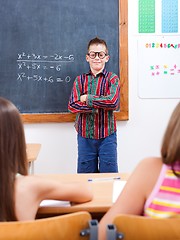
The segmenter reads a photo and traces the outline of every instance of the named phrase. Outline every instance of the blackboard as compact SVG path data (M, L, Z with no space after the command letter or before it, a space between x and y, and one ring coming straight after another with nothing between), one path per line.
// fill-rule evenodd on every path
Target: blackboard
M0 95L9 99L16 105L24 118L27 122L61 121L70 119L67 106L74 79L78 75L89 70L89 67L85 60L85 55L87 51L87 44L90 39L97 36L106 40L109 48L110 60L107 65L107 69L120 75L120 55L119 48L120 42L119 38L120 34L119 21L119 0L75 0L68 0L64 1L60 0L38 0L34 1L24 0L1 0L0 17Z

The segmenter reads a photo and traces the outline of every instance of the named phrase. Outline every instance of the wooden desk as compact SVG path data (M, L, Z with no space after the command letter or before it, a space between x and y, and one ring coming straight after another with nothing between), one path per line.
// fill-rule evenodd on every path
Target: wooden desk
M102 181L97 181L91 182L93 191L94 197L92 201L86 203L76 204L71 204L71 206L62 206L54 207L46 206L40 207L38 211L37 218L39 218L58 215L75 212L80 211L87 211L91 213L93 217L93 218L100 219L112 205L113 183L114 180L108 180L104 181L100 180ZM42 175L52 178L58 179L58 180L63 182L78 181L88 181L89 178L100 178L115 177L119 177L123 180L127 180L129 174L117 173L102 173L98 174L70 174L48 175Z
M37 158L41 147L41 144L35 143L28 143L27 145L26 143L26 148L28 161L29 165L29 173L34 174L34 162Z

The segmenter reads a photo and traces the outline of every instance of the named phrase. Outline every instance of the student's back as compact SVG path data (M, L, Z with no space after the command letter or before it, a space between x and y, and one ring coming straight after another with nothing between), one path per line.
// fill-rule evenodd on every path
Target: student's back
M175 217L180 214L180 178L175 175L169 165L163 164L157 181L151 193L147 199L144 208L144 216L148 217L161 218ZM180 173L180 166L178 162L173 166L175 171Z
M115 203L111 208L104 216L101 220L99 226L99 240L105 240L105 233L106 225L112 223L114 218L117 214L125 214L144 215L150 217L171 217L180 216L180 102L179 102L172 114L166 130L164 136L161 149L161 158L153 157L145 159L138 164L128 180L122 192Z
M0 98L0 204L0 221L32 220L35 218L40 202L45 199L50 199L63 200L77 202L84 202L92 200L92 192L88 183L70 183L64 184L55 180L33 175L28 176L28 164L26 152L26 147L23 124L18 110L11 102L1 97Z

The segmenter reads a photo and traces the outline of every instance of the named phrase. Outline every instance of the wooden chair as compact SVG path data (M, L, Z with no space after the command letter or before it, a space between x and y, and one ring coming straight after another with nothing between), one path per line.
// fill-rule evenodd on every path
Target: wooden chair
M0 240L89 240L97 240L97 223L92 223L91 216L88 212L82 212L78 212L59 216L40 219L32 221L28 221L6 222L0 222Z
M153 218L149 218L141 216L129 215L125 215L121 214L114 218L113 224L107 226L107 240L123 239L124 240L180 240L180 218L157 219Z

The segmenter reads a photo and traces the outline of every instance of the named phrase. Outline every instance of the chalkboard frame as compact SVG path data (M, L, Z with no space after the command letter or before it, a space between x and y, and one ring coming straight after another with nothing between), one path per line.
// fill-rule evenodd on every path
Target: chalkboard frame
M115 112L116 118L119 121L129 120L128 99L128 0L119 0L119 56L120 60L119 64L120 70L120 82L121 86L120 97L120 111ZM33 114L21 114L22 119L24 123L36 123L55 122L59 123L60 122L73 122L75 119L75 114L69 113L58 113L54 114L54 113L37 114L31 113Z

